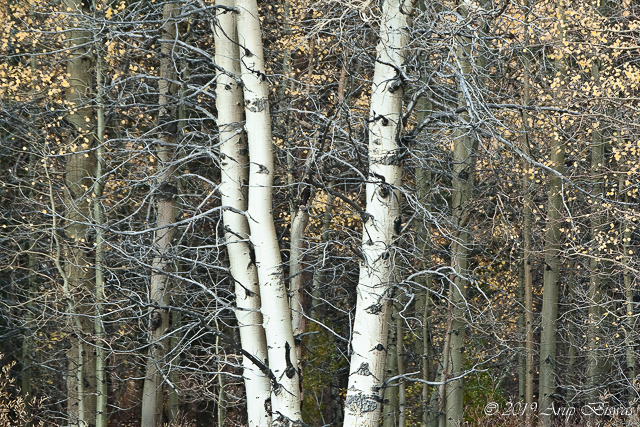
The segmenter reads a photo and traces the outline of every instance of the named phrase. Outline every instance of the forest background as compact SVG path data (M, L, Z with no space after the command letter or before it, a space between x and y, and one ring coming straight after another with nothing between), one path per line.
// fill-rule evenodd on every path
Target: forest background
M623 415L572 414L572 424L637 425L640 291L639 162L640 5L630 0L457 0L453 1L345 0L220 1L198 0L0 0L0 65L0 327L2 360L0 425L126 426L290 426L343 426L553 425L547 408L596 406L622 409ZM491 417L485 412L492 401L500 410Z

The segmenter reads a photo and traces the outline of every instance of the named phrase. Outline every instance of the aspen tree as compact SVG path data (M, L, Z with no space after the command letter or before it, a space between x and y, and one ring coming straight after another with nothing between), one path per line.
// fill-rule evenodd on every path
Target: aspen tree
M453 163L453 192L451 206L455 231L451 252L453 273L449 288L450 302L447 335L449 346L444 349L444 357L449 359L445 362L449 369L445 371L447 377L446 392L446 426L455 427L461 422L463 414L463 379L450 381L451 378L460 376L464 369L464 362L467 292L469 284L469 262L468 258L470 238L468 229L471 213L469 206L471 199L475 174L475 165L477 156L478 138L470 134L470 130L458 128L454 132ZM456 57L459 64L461 80L458 89L458 107L466 106L468 101L465 96L465 87L468 83L467 79L471 74L473 60L472 55L472 39L462 35L457 37ZM460 117L465 124L471 120L468 112L463 112ZM469 13L463 5L463 12L465 16Z
M240 48L241 70L244 93L245 119L250 161L248 201L248 213L251 236L257 266L261 297L261 307L268 351L269 367L279 381L270 394L274 425L285 426L301 419L298 364L292 327L291 314L283 274L281 257L273 219L272 188L275 170L268 95L268 86L266 80L259 14L256 0L236 0L235 5L239 10L237 17L237 29Z
M249 163L246 139L242 129L243 119L243 103L242 89L236 80L223 73L217 75L216 104L218 112L218 123L221 146L221 185L220 189L222 205L232 207L234 211L228 209L223 212L226 246L229 254L230 270L235 283L236 307L241 343L244 349L262 361L267 360L267 348L260 310L260 293L256 263L252 260L249 223L246 216L241 213L247 210L247 184L249 180ZM271 414L266 411L266 405L270 397L270 384L268 379L251 361L243 357L243 374L247 399L247 415L249 426L262 427L271 425ZM215 42L215 58L218 65L233 75L240 75L240 61L236 30L235 12L219 11L217 15L219 28L214 28ZM233 1L224 0L218 3L224 6L233 6Z
M69 314L74 330L71 336L71 347L67 352L69 366L67 374L67 415L70 426L85 427L95 424L96 400L95 347L86 344L93 329L90 316L82 316L77 319L72 317L90 313L92 307L86 302L91 300L95 283L89 266L94 263L84 249L88 241L89 228L86 224L91 216L90 198L88 193L95 175L96 164L94 155L89 151L94 145L93 133L95 125L94 111L89 105L94 80L92 73L94 65L94 59L91 52L92 38L90 29L86 27L88 20L83 20L90 12L88 4L79 0L65 0L69 26L67 72L69 76L69 89L67 93L67 100L72 107L66 121L72 124L74 133L71 141L72 151L79 151L70 155L65 168L65 181L67 192L67 203L65 234L70 240L64 248L66 261L64 267L69 297L77 302L69 302L75 311Z
M172 56L175 47L173 41L177 36L177 23L173 17L179 14L179 4L168 2L163 5L163 15L162 36L168 41L163 41L161 47L162 56L161 61L160 78L158 82L159 102L158 124L161 130L160 141L156 148L160 171L157 181L158 188L156 193L157 225L158 229L154 239L154 249L155 253L152 263L151 279L149 300L153 305L163 307L168 305L170 298L170 272L174 265L170 258L174 229L172 225L176 218L176 206L175 165L174 158L176 138L175 107L171 105L173 96L177 93L177 86L174 82L176 78ZM149 313L149 348L142 400L141 427L157 427L162 425L164 396L163 389L164 377L161 371L168 343L165 336L169 326L169 318L167 310L153 307Z
M534 343L533 306L533 282L532 259L532 180L530 171L534 168L527 162L523 162L523 181L524 201L522 210L523 222L522 229L524 246L523 250L524 280L524 303L525 337L525 386L524 401L530 408L533 402L534 390ZM526 51L523 55L524 80L523 85L523 105L528 106L531 101L531 64L528 53ZM529 113L523 110L522 114L523 150L526 156L530 158L530 144ZM532 411L527 411L525 415L527 426L532 426ZM530 1L526 0L525 5L527 14L525 24L530 16ZM529 29L525 27L525 46L529 46Z
M601 348L601 332L600 325L602 318L604 298L603 279L602 275L604 260L601 258L602 254L599 241L601 237L602 226L601 201L604 191L604 184L601 170L605 162L604 150L605 142L598 121L596 123L597 128L593 129L591 136L591 165L592 186L591 191L592 199L590 218L591 224L592 252L593 256L590 260L590 280L588 293L587 344L587 350L586 385L589 402L597 402L598 394L597 390L601 385L604 366L604 360ZM592 75L595 86L599 86L600 74L598 60L592 66Z
M556 351L558 304L558 285L561 261L560 256L560 224L562 216L563 182L562 176L564 172L565 152L565 145L561 135L557 132L552 138L550 158L552 170L556 173L550 172L549 180L547 221L544 244L544 273L543 298L541 318L539 395L538 399L542 427L551 426L552 418L549 414L555 391L556 375ZM565 39L564 0L558 0L558 6L557 13L559 17L557 37L559 44L556 55L556 73L554 78L560 82L566 74L566 66L564 62L563 43Z
M106 427L108 415L107 411L108 393L106 370L107 361L104 350L105 342L105 333L103 321L105 297L105 249L106 245L104 228L105 218L102 202L104 186L105 163L104 156L105 113L104 108L104 89L103 60L98 41L94 39L94 48L96 52L96 82L97 86L96 133L96 159L95 180L93 188L93 219L96 225L95 260L95 310L94 331L97 339L96 346L96 427Z
M380 418L381 406L380 402L387 341L389 310L389 292L396 277L395 269L396 255L393 245L394 233L394 223L400 216L400 191L402 169L400 155L402 150L397 141L401 128L403 85L402 65L407 41L407 28L411 5L397 0L388 0L383 3L372 90L369 120L369 167L366 188L366 217L364 218L362 254L364 259L360 262L360 276L357 288L356 312L351 342L352 350L349 380L345 405L344 427L377 426Z

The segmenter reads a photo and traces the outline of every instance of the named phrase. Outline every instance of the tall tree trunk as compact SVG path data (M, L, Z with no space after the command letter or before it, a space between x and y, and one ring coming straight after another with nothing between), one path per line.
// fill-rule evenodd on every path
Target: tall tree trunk
M173 224L176 217L176 197L177 191L174 174L175 169L174 150L176 139L176 111L173 98L177 92L177 85L173 83L176 77L172 55L174 43L164 40L161 47L162 56L161 61L160 78L158 82L159 94L159 102L158 125L161 130L159 138L160 142L156 148L159 165L156 196L157 224L158 230L155 234L149 299L152 305L167 306L170 299L170 273L174 264L171 258L172 243L174 232ZM141 427L158 427L162 424L164 400L163 387L164 379L162 371L168 343L165 337L169 327L169 317L166 309L151 308L149 314L149 351L143 390L141 422ZM171 40L177 38L177 23L171 19L179 13L179 4L167 2L164 6L163 12L162 39Z
M69 426L86 427L95 424L96 399L95 348L87 344L93 331L91 319L93 308L88 301L93 301L94 280L92 272L86 266L92 265L93 261L85 250L88 238L87 218L91 217L88 189L92 187L96 167L94 154L75 153L69 157L65 169L65 179L68 192L65 233L70 240L64 249L66 261L64 269L67 285L67 295L74 312L70 312L69 316L90 315L70 320L75 330L71 337L71 346L67 353L69 364L67 376L67 411ZM70 57L67 62L69 89L67 96L71 112L66 118L73 128L73 140L69 141L72 151L83 151L91 149L94 143L95 121L93 108L87 106L90 102L89 96L93 89L93 74L94 60L91 54L92 38L90 29L85 27L88 23L82 18L90 13L88 6L79 0L66 0L65 5L76 17L68 19L71 27L67 37Z
M468 205L471 199L475 172L475 164L477 145L477 139L469 135L467 129L456 129L454 137L452 211L455 229L452 245L452 261L454 272L449 291L451 306L451 328L448 332L450 341L448 351L448 364L447 379L458 376L464 371L464 361L466 296L468 284L469 271L468 266L468 248L470 237L467 227L471 213ZM446 418L447 426L456 426L461 422L463 414L463 379L447 382L446 389ZM463 79L470 76L472 60L471 55L471 38L458 36L457 58L461 68L460 73ZM459 107L468 105L463 93L463 86L466 82L460 82L459 95ZM464 122L468 122L470 118L466 112L460 115Z
M525 331L525 387L524 400L527 408L532 408L534 392L534 374L535 370L534 361L533 286L532 255L532 203L533 168L526 161L523 166L523 184L524 200L522 213L523 217L522 231L524 244L523 253L524 277L524 309ZM525 52L523 56L524 77L523 88L523 105L528 106L531 101L531 63L529 57ZM530 147L531 143L529 129L530 116L527 111L522 110L523 150L527 157L531 158ZM533 420L533 411L529 410L525 412L525 421L527 426L532 426ZM526 14L525 22L528 22L530 10L530 2L525 0ZM525 33L525 46L529 45L529 34L528 29Z
M630 406L638 400L638 391L635 383L636 381L637 370L635 353L637 332L635 309L636 303L634 299L635 288L633 284L629 267L631 260L631 255L632 222L627 218L621 222L623 241L623 281L626 300L626 316L624 329L625 333L625 348L626 364L627 368L626 377L629 384L627 388L627 400ZM627 177L626 172L620 175L619 188L623 191L619 198L628 203L629 199L626 194L625 181ZM638 421L638 414L633 414L633 421Z
M601 236L602 219L600 212L602 208L600 201L604 191L603 177L601 173L605 162L604 151L604 142L601 131L598 127L592 130L591 153L591 175L592 185L591 194L592 198L590 219L591 223L591 239L592 243L590 263L590 281L588 294L587 343L587 351L586 394L589 402L598 402L598 389L601 385L604 361L602 357L601 344L601 332L600 325L602 314L602 306L604 299L602 286L603 260L597 257L602 251L602 245L606 245ZM599 65L597 60L592 67L592 75L595 85L599 85Z
M94 46L96 51L97 115L97 127L96 131L97 139L95 182L93 188L93 219L96 225L95 258L95 318L96 352L96 420L95 427L107 427L107 410L108 394L106 372L106 358L104 348L106 344L105 339L105 332L103 324L105 276L104 278L105 256L104 210L102 204L102 198L104 186L105 165L104 154L105 117L104 106L104 84L102 62L98 41L94 39Z
M564 172L565 146L563 138L557 133L551 140L550 166L556 173L549 172L549 182L547 216L547 223L544 242L545 263L543 285L543 301L541 315L540 364L539 391L539 408L542 427L549 427L553 418L549 415L555 389L556 371L556 342L558 307L558 289L559 271L561 263L560 254L560 242L561 234L560 229L563 205L563 185L561 176ZM556 54L556 73L554 77L560 84L566 74L563 56L563 42L565 38L563 0L558 0L558 6L562 18L558 25L558 48ZM557 126L562 127L562 123L559 118ZM560 101L560 97L556 96L556 100Z
M433 354L431 343L430 319L431 315L431 292L433 276L427 272L423 277L424 292L416 300L416 317L421 319L422 325L418 332L422 343L421 370L421 377L423 381L433 381L431 369ZM421 260L419 266L423 270L427 270L432 266L431 231L427 223L426 215L421 221L419 220L416 229L418 236L418 243L417 258ZM432 200L430 196L432 176L428 166L419 165L415 170L418 203L430 210ZM424 427L428 425L429 419L433 419L432 409L430 403L430 393L428 384L422 383L422 401L419 418ZM427 112L431 112L433 108L432 104L423 96L417 104L416 122L420 123L425 119ZM421 147L425 152L428 157L431 143L428 136L426 142ZM424 9L424 2L419 2L421 9Z
M271 392L272 412L277 415L273 421L275 425L287 425L301 419L298 366L293 335L290 310L283 275L281 257L272 214L272 187L274 175L274 165L267 83L265 76L262 40L258 9L256 0L236 0L235 4L239 11L237 19L237 30L241 53L242 78L244 86L244 101L250 161L248 213L250 217L251 241L254 247L261 292L263 321L268 347L269 367L279 380L279 385Z
M263 361L267 359L267 348L265 334L262 323L260 292L256 264L252 260L252 249L249 242L250 229L247 217L241 213L247 210L247 184L249 180L249 162L246 139L242 133L243 105L242 87L232 78L220 72L217 79L216 100L221 146L221 191L222 205L236 209L223 211L226 244L229 257L231 274L235 282L236 308L241 344L246 351ZM249 427L268 427L271 423L271 414L265 409L270 398L271 387L268 379L248 358L243 357L243 374L247 399L247 414ZM219 28L214 29L217 64L234 75L240 75L239 50L237 41L235 17L233 13L220 11L218 15ZM221 5L232 6L232 0L222 0Z
M403 87L397 70L402 67L407 36L406 31L411 5L395 0L388 0L383 3L376 63L374 73L371 101L369 135L369 181L366 186L366 216L363 220L364 224L362 253L364 258L361 262L359 282L357 288L356 314L353 328L350 373L345 406L345 427L377 426L380 418L380 389L383 379L389 308L388 293L395 278L395 253L393 246L394 221L399 220L399 205L402 168L399 156L398 136L401 129Z

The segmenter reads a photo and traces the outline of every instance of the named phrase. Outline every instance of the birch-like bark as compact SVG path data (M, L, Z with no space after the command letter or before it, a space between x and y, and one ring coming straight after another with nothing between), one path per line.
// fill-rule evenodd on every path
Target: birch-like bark
M533 292L532 251L532 210L533 202L532 195L533 169L529 170L530 165L525 162L523 178L524 201L523 206L523 227L522 231L524 244L523 253L524 277L524 303L525 337L525 387L524 400L529 409L533 403L534 371L534 340L533 317ZM527 107L530 103L531 86L530 77L531 66L528 53L524 53L523 58L524 73L523 92L523 102ZM530 159L529 116L528 112L523 109L522 116L523 142L523 150L526 156ZM532 426L532 411L526 411L525 422L527 426ZM526 15L525 22L528 22L529 14L529 1L525 0ZM525 31L525 46L529 46L529 32Z
M421 376L423 381L433 381L431 369L433 355L430 336L431 298L430 291L432 287L433 276L425 273L423 281L424 291L416 300L416 317L421 318L422 325L419 331L422 342L422 351ZM416 230L418 236L418 244L423 246L416 252L420 261L420 269L425 270L430 268L432 263L430 229L425 219L419 221ZM427 209L431 209L431 183L432 179L431 172L427 167L419 167L415 169L418 202ZM430 400L430 391L427 383L422 383L422 402L418 418L424 427L428 425L430 417L432 419ZM424 97L418 100L416 118L417 123L421 123L429 112L433 110L432 103ZM430 140L428 136L423 148L428 156ZM424 9L424 2L420 2L420 7Z
M402 315L399 312L396 318L396 354L398 375L404 375L405 371L404 366L404 341L403 324L404 324ZM398 422L397 427L405 427L406 423L406 390L405 383L403 378L398 378Z
M237 18L237 29L240 48L246 124L250 160L248 213L250 218L251 241L254 247L261 293L263 322L268 348L269 367L280 383L271 393L272 410L274 415L273 424L278 426L301 420L299 379L289 303L284 281L281 257L272 214L272 187L274 176L273 148L267 84L266 79L258 8L255 0L236 0L235 4L239 11Z
M543 301L541 315L539 402L540 419L542 427L550 427L553 418L549 415L552 402L552 396L555 392L556 366L556 343L558 304L558 286L560 263L560 223L563 209L562 200L563 187L562 178L556 174L551 174L549 178L547 225L545 235L545 260L543 286ZM556 134L552 139L550 158L552 169L562 176L564 172L565 145L561 136ZM566 73L562 51L565 38L564 17L564 0L558 0L559 13L563 17L559 23L558 39L560 46L556 55L556 62L557 72L555 77L562 81Z
M105 260L104 210L102 204L102 198L104 186L104 171L105 167L104 154L105 117L104 108L104 81L102 73L102 60L98 43L94 39L94 45L96 52L97 110L96 112L97 120L96 138L97 136L95 181L93 188L93 219L96 225L95 260L95 315L94 326L96 337L96 420L95 427L107 427L107 410L108 394L106 372L106 362L104 347L104 341L105 333L103 323L103 312L105 280L104 274Z
M267 350L265 334L262 323L257 267L252 260L249 223L246 216L236 213L247 211L247 189L246 185L249 181L249 162L246 139L242 133L243 110L243 100L242 89L236 80L221 72L217 77L216 100L221 146L221 185L220 189L222 205L236 208L235 212L228 210L223 211L226 244L229 256L231 273L235 282L236 308L241 344L246 351L263 361L267 359ZM266 411L266 404L270 397L271 388L268 378L247 358L243 357L243 373L247 399L247 414L249 427L268 427L271 423L271 414ZM240 75L239 49L237 44L236 25L234 13L220 11L218 15L219 28L215 28L215 56L217 64L234 75ZM233 0L221 0L220 5L233 6Z
M472 194L475 171L475 164L477 145L477 139L470 136L465 129L456 129L454 137L453 170L453 180L452 213L454 217L455 235L452 245L452 266L455 273L449 291L451 306L451 327L447 332L450 340L448 352L448 364L447 379L459 376L464 369L465 327L466 298L468 283L468 247L470 236L467 227L471 213L468 206ZM456 426L461 422L463 414L463 379L447 382L446 389L446 425L452 427ZM458 40L457 54L461 75L464 79L471 74L471 38L460 36ZM463 93L464 82L460 82L459 106L467 105ZM462 118L466 122L470 121L467 113L461 113Z
M576 363L578 356L578 345L576 338L576 319L573 313L566 313L568 324L567 330L569 350L567 357L567 366L565 380L566 393L565 394L567 402L572 402L577 393L576 392L578 388L577 386ZM576 266L575 262L569 263L569 272L567 280L567 285L569 288L569 292L567 304L570 305L576 302L576 296L575 273Z
M623 242L623 256L622 261L624 266L623 275L623 279L626 301L626 311L624 331L625 331L625 352L627 368L626 375L629 384L627 390L627 400L630 406L638 400L638 391L635 385L636 374L637 370L635 353L637 330L635 311L636 302L634 300L634 288L629 267L631 260L631 253L632 223L627 217L621 223ZM629 202L626 192L626 173L621 173L619 181L619 188L622 193L620 199L625 202ZM634 414L633 420L638 421L638 415Z
M173 269L173 262L170 255L174 231L172 226L176 217L176 197L174 151L176 133L171 124L175 122L175 108L169 105L177 91L176 85L172 83L176 77L172 57L174 43L165 40L161 47L162 56L161 61L160 78L158 82L159 96L159 108L158 123L161 129L160 142L156 149L159 165L157 200L157 227L159 227L154 240L154 249L155 255L152 261L152 267L149 299L153 305L164 306L169 305L170 277L167 273ZM165 337L170 324L167 310L152 308L149 314L149 351L143 390L141 422L141 427L158 427L162 424L164 400L163 395L163 385L164 379L161 371L168 343ZM179 14L179 4L166 2L164 6L162 31L163 39L171 40L177 37L177 23L172 18Z
M304 312L304 288L303 290L305 276L303 273L303 264L305 248L304 232L309 221L308 207L306 202L298 207L292 222L291 230L290 263L289 273L291 277L289 288L291 299L290 305L292 312L292 326L294 337L299 337L304 333L306 326L306 318ZM302 357L302 340L297 340L296 349L298 361ZM301 199L299 203L304 202Z
M398 375L397 340L397 336L396 319L398 314L396 305L392 305L392 312L390 317L390 321L386 351L384 374L384 379L386 383L389 379ZM383 396L384 402L381 415L382 421L382 427L393 427L397 425L398 417L398 406L399 402L398 395L398 382L394 379L385 387Z
M601 206L599 199L603 196L604 184L601 172L605 163L604 148L605 143L602 136L601 129L596 128L592 130L591 153L591 173L592 187L591 191L592 199L590 219L591 225L591 239L592 243L590 263L590 279L588 295L587 342L588 349L586 357L587 361L586 383L588 402L598 402L598 389L601 385L604 361L602 357L601 344L601 332L600 325L602 314L603 292L602 288L603 260L597 257L602 252L600 231L602 227ZM596 60L592 67L592 75L595 85L599 85L599 64Z
M96 396L95 357L95 348L84 344L93 330L91 319L93 308L90 304L72 301L91 301L94 287L93 275L90 269L85 267L93 264L91 257L83 250L88 238L88 222L91 217L90 198L87 192L92 186L95 173L95 158L93 154L77 153L69 156L65 168L65 179L67 194L65 232L70 241L64 248L65 261L64 272L67 297L71 299L69 305L74 308L69 314L75 332L71 334L71 346L67 353L69 363L67 377L67 408L68 422L70 426L84 427L95 424ZM69 32L67 36L70 57L67 61L67 72L69 76L69 90L66 96L72 111L67 117L67 121L72 125L74 134L70 142L72 151L91 149L94 143L95 120L93 108L87 106L90 101L88 97L92 91L94 81L92 73L94 62L91 52L92 40L90 29L84 27L87 23L82 18L91 12L80 0L65 0L65 6L75 16L69 18Z
M397 142L401 126L403 87L396 70L402 67L407 36L408 17L411 12L411 4L397 0L387 0L383 3L377 54L372 89L369 132L369 180L366 186L366 217L364 221L362 254L364 258L361 262L357 296L356 311L351 345L352 349L349 380L345 405L345 427L370 427L378 425L381 410L380 393L383 377L387 336L389 307L388 292L395 278L395 252L393 246L394 221L400 217L399 205L402 168L399 158L400 148Z

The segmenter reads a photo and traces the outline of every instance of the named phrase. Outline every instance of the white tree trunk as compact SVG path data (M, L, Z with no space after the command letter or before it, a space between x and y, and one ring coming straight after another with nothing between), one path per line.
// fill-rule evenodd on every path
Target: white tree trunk
M65 167L65 176L66 192L65 232L74 242L65 248L65 269L66 297L69 298L71 322L74 330L70 337L71 345L67 352L68 361L67 384L67 413L69 426L83 427L95 424L96 396L95 357L95 348L89 344L93 330L93 323L88 315L93 314L93 294L95 282L91 270L81 267L93 264L92 255L80 248L88 238L89 229L86 223L91 216L88 190L92 185L96 167L94 155L76 153L68 156ZM66 119L74 128L69 142L74 138L87 141L82 149L93 149L95 128L94 111L88 98L94 83L93 72L94 59L91 49L91 30L86 27L90 10L79 0L65 0L65 7L79 18L75 20L68 20L67 46L70 55L66 65L70 87L66 96L70 112Z
M403 90L395 67L400 68L403 62L403 55L407 37L406 30L410 4L394 0L384 1L380 29L380 39L378 44L372 91L369 133L369 181L366 186L367 204L364 222L362 253L364 257L360 267L360 277L357 289L356 315L353 329L351 367L345 406L345 417L344 426L378 426L381 409L381 394L387 337L389 304L387 294L395 275L394 269L395 255L392 245L395 219L399 219L399 190L402 170L397 142L398 128L401 124Z
M308 207L304 205L298 207L294 218L292 222L291 231L290 262L289 274L292 276L289 288L291 296L292 322L292 326L294 337L299 336L304 333L306 326L306 318L304 314L304 303L303 286L304 284L303 263L305 248L304 232L309 221ZM297 358L301 359L302 345L295 345Z
M280 384L271 394L274 425L288 425L292 421L301 420L300 405L300 393L296 354L291 321L291 313L284 281L281 258L272 213L272 188L274 169L271 134L271 125L268 100L268 88L264 71L263 51L258 10L256 0L236 0L236 6L239 10L237 25L239 43L241 48L242 77L244 88L246 127L249 148L250 166L248 214L260 285L263 321L268 347L269 366Z
M235 283L236 307L241 343L244 349L264 362L267 357L267 348L260 310L260 295L256 265L252 260L249 239L250 233L249 224L245 216L226 209L223 213L226 243L229 256L231 273ZM242 103L242 89L235 80L224 73L220 73L217 78L216 100L221 146L221 197L223 206L229 206L239 211L247 211L246 183L249 177L249 162L246 141L242 133L243 108ZM265 427L271 425L271 414L266 412L265 405L270 397L271 388L268 378L251 361L244 357L243 362L245 387L247 396L247 406L248 422L250 427ZM217 64L234 75L240 75L239 51L237 43L235 16L229 12L220 12L218 16L219 28L215 28L215 56ZM233 0L222 0L217 3L226 6L233 6Z
M152 268L149 299L152 304L162 306L169 305L170 277L167 273L172 270L173 264L170 255L174 231L172 226L176 217L176 205L175 198L176 188L172 181L175 168L174 157L175 134L163 132L156 150L161 170L158 177L159 191L157 195L157 227L162 227L156 233L154 244L155 255L152 264ZM167 341L165 336L169 326L169 318L167 310L154 308L149 312L149 351L142 400L141 427L159 427L162 423L163 403L163 375L160 371L166 354ZM174 109L168 106L171 95L176 93L176 86L170 81L175 80L174 64L171 57L174 46L172 42L163 42L159 87L159 125L164 126L175 118ZM179 6L174 3L165 3L163 17L165 22L162 29L163 38L175 39L177 34L177 24L170 19L179 13Z

